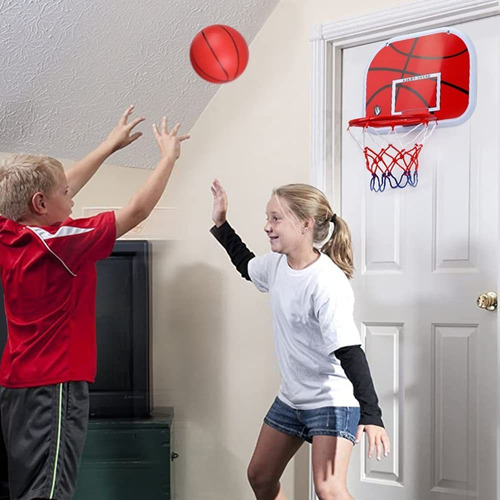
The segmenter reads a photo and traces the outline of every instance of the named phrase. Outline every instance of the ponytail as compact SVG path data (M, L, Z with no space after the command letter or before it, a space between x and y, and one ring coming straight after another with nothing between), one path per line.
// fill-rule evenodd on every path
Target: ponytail
M345 221L335 214L332 218L334 228L330 238L321 248L321 252L327 254L340 269L344 272L348 279L352 279L354 271L353 256L350 231Z

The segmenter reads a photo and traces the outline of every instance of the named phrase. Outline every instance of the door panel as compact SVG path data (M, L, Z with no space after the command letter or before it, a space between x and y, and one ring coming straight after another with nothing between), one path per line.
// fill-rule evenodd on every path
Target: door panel
M375 193L369 190L370 173L365 168L362 153L348 132L344 132L342 140L342 215L351 227L355 256L356 274L353 282L356 298L356 318L365 340L365 346L392 445L392 455L379 462L367 458L364 444L354 450L349 475L350 491L357 500L449 500L473 498L492 500L496 498L497 334L497 313L478 309L476 299L480 293L497 290L498 228L498 164L499 18L494 17L455 26L470 37L477 51L478 91L476 110L468 121L456 127L437 128L421 153L418 186ZM362 115L363 78L367 64L380 43L345 49L343 56L343 123Z

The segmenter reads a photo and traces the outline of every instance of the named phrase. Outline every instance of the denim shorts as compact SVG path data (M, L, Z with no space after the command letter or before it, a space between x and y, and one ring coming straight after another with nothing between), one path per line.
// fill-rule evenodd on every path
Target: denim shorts
M303 410L293 409L277 397L263 420L267 425L281 432L301 438L312 444L313 435L331 436L344 438L349 440L355 444L355 437L360 417L360 407L323 407L315 409Z

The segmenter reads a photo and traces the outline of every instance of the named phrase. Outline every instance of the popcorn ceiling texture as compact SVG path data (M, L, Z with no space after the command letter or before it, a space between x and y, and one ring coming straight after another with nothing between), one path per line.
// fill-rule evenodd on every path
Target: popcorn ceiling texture
M116 153L111 160L115 164L144 168L152 168L159 156L151 131L151 123L168 114L171 127L178 121L182 122L181 133L187 133L220 87L203 81L192 70L189 60L189 48L192 39L199 30L210 24L227 24L239 30L249 44L280 0L0 0L0 151L45 154L61 158L79 159L98 145L106 136L124 109L131 103L137 105L133 116L145 115L148 120L137 129L144 132L144 137L125 151Z

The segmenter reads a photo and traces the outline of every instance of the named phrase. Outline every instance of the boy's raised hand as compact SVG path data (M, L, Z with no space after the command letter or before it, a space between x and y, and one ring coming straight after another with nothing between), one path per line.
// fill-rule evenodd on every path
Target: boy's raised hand
M224 189L218 180L214 179L211 189L213 196L213 206L212 219L215 225L219 228L226 221L227 211L228 204L227 195Z
M180 127L180 123L177 123L172 130L168 133L167 118L165 115L162 120L160 132L155 124L153 124L153 130L160 152L161 159L168 159L174 162L180 157L180 143L185 140L191 137L188 135L178 136L177 134Z
M143 135L142 132L137 132L131 135L132 130L140 123L146 119L144 117L140 117L133 120L132 122L128 123L128 120L134 109L134 105L130 105L126 110L121 117L117 125L112 130L107 138L104 142L108 148L112 153L129 145Z

